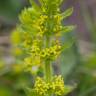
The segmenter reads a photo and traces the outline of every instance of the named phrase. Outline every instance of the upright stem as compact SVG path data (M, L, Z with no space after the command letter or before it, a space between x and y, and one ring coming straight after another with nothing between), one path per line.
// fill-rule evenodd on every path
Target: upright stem
M45 72L44 76L45 75L46 82L50 82L51 81L52 71L52 67L50 61L51 60L46 59L45 62L45 67L44 65ZM46 37L46 46L44 47L49 47L50 45L50 38L48 37Z
M46 60L45 63L45 76L46 82L50 82L51 80L51 74L52 76L51 68L51 64L49 60Z

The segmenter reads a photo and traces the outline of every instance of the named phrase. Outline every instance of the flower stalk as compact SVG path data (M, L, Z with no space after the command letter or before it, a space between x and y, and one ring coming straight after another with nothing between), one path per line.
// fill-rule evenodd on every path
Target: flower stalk
M52 76L52 66L49 60L46 60L45 63L45 68L44 66L45 72L45 74L44 74L46 82L51 82Z

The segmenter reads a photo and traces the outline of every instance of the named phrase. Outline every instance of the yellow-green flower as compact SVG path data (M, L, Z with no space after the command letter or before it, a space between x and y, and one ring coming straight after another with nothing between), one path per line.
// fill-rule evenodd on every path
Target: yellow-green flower
M40 54L41 57L46 59L53 60L57 58L61 52L61 46L59 45L56 45L52 46L53 47L43 49Z
M59 76L55 76L53 81L51 85L50 83L50 85L55 95L56 94L58 96L62 96L64 93L64 82L62 77L61 76L60 74Z
M35 87L34 85L36 91L38 95L39 96L46 96L47 89L48 87L44 80L42 78L38 77L37 78L35 83Z
M47 95L49 91L51 95L52 94L55 94L57 96L62 96L64 93L64 82L62 77L61 76L60 74L59 76L55 76L51 82L45 82L44 79L43 79L39 77L36 78L36 81L34 86L36 91L38 95L39 96L46 96L46 93Z

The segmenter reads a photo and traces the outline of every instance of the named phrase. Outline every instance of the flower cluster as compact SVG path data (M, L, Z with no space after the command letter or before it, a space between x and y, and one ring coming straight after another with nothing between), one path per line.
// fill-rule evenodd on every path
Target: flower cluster
M57 58L61 52L61 46L59 45L54 45L56 46L51 46L53 47L43 49L40 54L41 58L48 59L49 60L53 60Z
M58 96L62 96L64 93L64 82L62 77L61 76L60 74L59 76L55 76L54 79L54 83L53 81L51 85L50 85L52 88L54 93Z
M40 51L41 44L40 40L33 40L32 45L30 49L30 53L28 53L34 56L40 56L38 55Z
M38 95L39 96L45 96L47 92L48 86L44 80L42 78L38 77L37 77L34 87L36 91L36 92Z
M43 61L44 59L53 61L54 60L58 57L61 52L61 46L59 45L55 45L49 48L45 48L41 50L39 45L39 47L38 48L38 44L37 40L35 40L32 46L32 48L31 48L29 53L27 54L31 55L25 58L24 59L24 69L26 69L26 70L31 72L32 73L33 72L34 74L34 71L36 72L38 70L32 70L34 69L32 68L36 67L36 69L39 69L39 66L40 68L43 63Z
M56 37L60 37L61 35L62 28L61 21L62 20L60 15L59 14L54 16L55 22L55 27L53 29L54 34L55 32Z
M38 77L37 78L35 84L35 89L38 95L39 96L47 96L45 94L51 93L49 94L55 94L57 96L62 96L64 93L64 82L62 76L61 78L61 74L60 76L55 76L52 81L53 82L45 82L42 78Z

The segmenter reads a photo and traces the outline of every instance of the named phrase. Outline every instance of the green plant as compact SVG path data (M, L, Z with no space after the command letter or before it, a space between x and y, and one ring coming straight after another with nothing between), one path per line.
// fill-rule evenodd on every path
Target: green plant
M74 26L68 26L62 25L62 20L71 15L73 11L73 8L69 8L64 12L62 14L59 7L63 0L39 0L40 6L36 4L37 3L33 0L29 0L32 5L31 7L27 8L24 9L21 13L19 17L20 21L20 23L17 27L15 31L16 32L18 32L20 36L20 40L16 40L18 41L18 44L15 45L22 50L23 56L18 58L21 60L22 66L25 71L30 72L33 74L35 71L35 76L37 72L41 67L43 69L43 73L44 73L43 77L40 77L36 76L35 81L35 83L32 88L25 88L26 94L28 96L53 96L53 95L57 96L61 96L68 93L68 92L72 90L72 87L68 86L65 86L63 79L61 75L57 76L53 76L52 65L52 63L56 61L58 58L61 52L65 49L63 45L61 44L60 39L63 31L64 32L68 32L72 30L73 30Z

